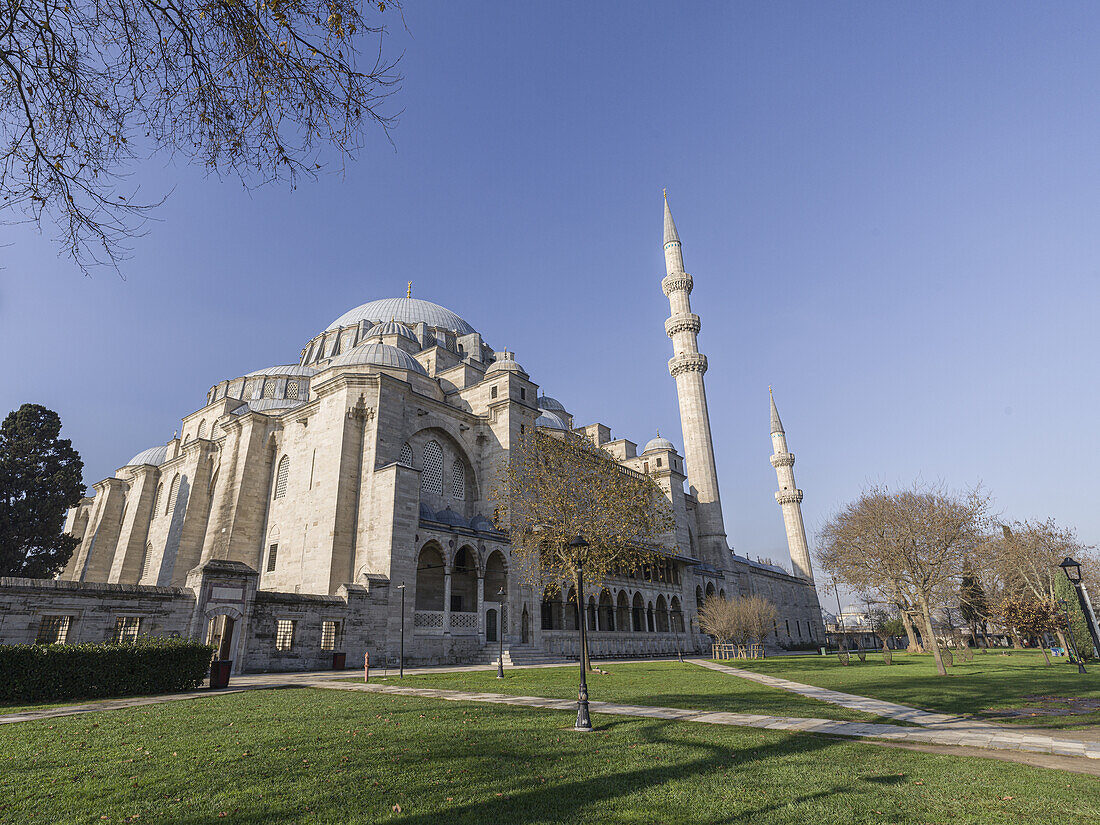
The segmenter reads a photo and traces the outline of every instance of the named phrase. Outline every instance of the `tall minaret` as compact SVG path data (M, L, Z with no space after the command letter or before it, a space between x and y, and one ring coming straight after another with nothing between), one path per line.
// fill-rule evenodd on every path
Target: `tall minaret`
M698 545L703 559L721 569L728 567L729 553L724 526L704 382L708 359L698 351L697 334L701 327L700 317L691 312L689 296L693 288L693 279L684 269L680 240L668 205L666 192L664 204L664 229L663 244L667 274L662 283L663 291L669 300L671 314L665 323L666 332L673 342L674 356L669 362L669 372L676 379L689 483L697 498Z
M787 450L786 438L770 386L769 393L771 404L771 435L774 452L770 459L771 463L776 470L779 489L774 496L781 507L787 536L789 552L794 569L794 574L813 583L813 576L807 539L800 506L804 493L796 487L793 469L795 456Z

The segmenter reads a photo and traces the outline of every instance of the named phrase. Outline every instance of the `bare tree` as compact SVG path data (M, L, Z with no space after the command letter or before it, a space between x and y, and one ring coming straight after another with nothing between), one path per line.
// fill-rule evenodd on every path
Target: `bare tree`
M713 596L706 599L699 613L700 627L719 642L740 645L763 642L774 629L774 622L778 614L774 605L763 596L751 595L746 597L724 598Z
M354 154L367 121L387 128L392 121L380 106L400 79L381 53L382 21L368 19L351 0L0 0L0 220L56 225L64 250L84 269L101 262L115 265L127 253L126 240L140 231L149 209L160 201L140 202L125 181L134 160L158 151L181 155L218 174L233 173L249 184L312 174L321 167L320 149L333 146L343 158ZM388 9L397 14L399 0L367 3L378 19ZM359 50L369 42L373 55L360 67Z
M512 448L491 495L497 506L497 525L511 536L512 560L525 582L542 590L561 592L562 585L571 581L580 597L584 584L598 590L605 578L617 571L629 571L655 561L672 547L671 534L675 524L668 499L651 477L623 467L612 456L582 436L573 433L551 434L537 430ZM584 547L572 546L570 542L580 534L589 544ZM578 620L584 621L584 603L578 603ZM589 669L588 650L580 651Z
M824 569L847 582L858 592L872 594L887 602L903 599L917 608L925 645L931 647L939 674L947 675L932 625L931 609L953 597L966 563L973 563L974 549L980 542L989 499L978 489L957 496L936 485L891 492L884 488L871 488L833 517L822 529L819 554Z

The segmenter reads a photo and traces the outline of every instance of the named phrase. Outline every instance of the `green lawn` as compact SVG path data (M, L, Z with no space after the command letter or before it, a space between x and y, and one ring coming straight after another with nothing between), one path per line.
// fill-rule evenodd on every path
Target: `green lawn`
M922 753L809 735L596 715L594 734L574 734L569 712L315 689L250 692L0 727L0 821L60 825L71 823L316 823L535 823L857 823L1100 823L1096 778L991 760Z
M610 675L588 674L589 699L635 705L657 706L729 712L865 721L892 721L704 669L694 665L672 661L645 663L602 663L602 667ZM577 699L579 668L574 667L507 669L504 680L496 679L496 670L406 675L402 681L394 676L371 680L391 684L566 699Z
M1078 715L1050 715L1037 712L1044 706L1065 706L1068 700L1100 703L1100 664L1093 663L1084 676L1063 659L1047 666L1041 652L1014 651L1003 655L999 652L976 653L973 663L958 661L946 677L938 676L931 655L912 655L894 652L893 665L885 666L880 653L868 653L866 663L860 663L853 654L850 666L842 666L836 656L775 657L763 660L722 661L726 665L765 673L794 681L899 703L929 710L986 716L997 721L1015 722L1037 727L1068 728L1100 725L1100 710ZM1002 717L988 712L1007 708L1032 708L1033 716Z

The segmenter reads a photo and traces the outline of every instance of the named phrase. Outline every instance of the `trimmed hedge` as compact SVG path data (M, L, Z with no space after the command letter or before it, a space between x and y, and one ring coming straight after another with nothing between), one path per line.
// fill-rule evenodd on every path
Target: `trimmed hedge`
M208 672L214 651L212 647L193 640L141 636L136 642L117 644L46 645L0 645L0 702L24 703L176 692L192 689L199 686Z

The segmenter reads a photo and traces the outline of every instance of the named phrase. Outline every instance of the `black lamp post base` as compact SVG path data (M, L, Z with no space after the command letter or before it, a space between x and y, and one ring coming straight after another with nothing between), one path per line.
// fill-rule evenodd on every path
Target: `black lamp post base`
M579 731L592 731L592 726L589 711L589 706L587 696L587 691L582 689L578 702L578 712L574 730Z

